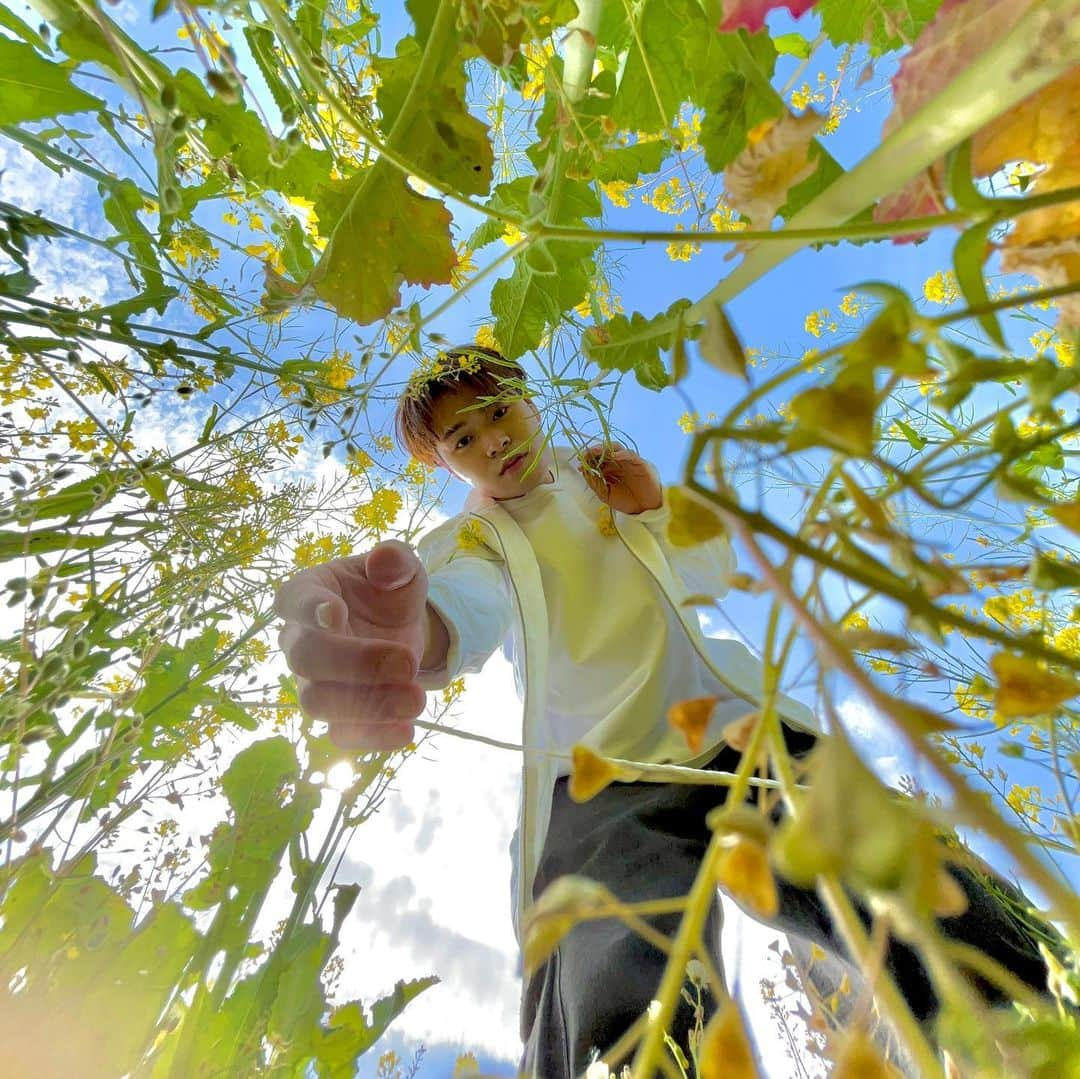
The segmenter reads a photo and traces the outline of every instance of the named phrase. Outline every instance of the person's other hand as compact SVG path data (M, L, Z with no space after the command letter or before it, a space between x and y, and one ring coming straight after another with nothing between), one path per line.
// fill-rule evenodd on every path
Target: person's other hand
M600 500L615 509L628 514L634 514L661 507L663 498L663 491L646 462L638 455L617 444L610 445L606 451L603 445L595 444L582 451L580 470L587 484Z
M275 595L275 611L286 620L279 634L279 645L296 677L300 706L307 716L328 722L332 741L341 747L365 750L395 750L414 740L414 720L426 707L425 692L416 679L425 646L427 575L418 557L407 544L387 540L361 555L340 558L303 570L282 584Z

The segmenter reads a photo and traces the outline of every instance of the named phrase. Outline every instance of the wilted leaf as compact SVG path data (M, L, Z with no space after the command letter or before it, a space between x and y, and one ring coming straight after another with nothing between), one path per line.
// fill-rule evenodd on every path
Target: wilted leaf
M702 356L710 365L723 372L746 378L746 356L743 346L726 313L720 304L712 303L709 308L699 342L699 348Z
M697 546L717 537L726 535L726 529L720 517L697 497L689 495L681 486L674 485L667 488L666 493L671 512L667 527L667 539L673 547L690 547Z
M797 395L791 402L790 409L795 422L788 439L789 450L795 451L810 446L826 446L854 456L869 456L874 450L875 413L877 402L872 370L863 365L843 369L830 386L812 388Z
M738 1005L732 998L728 997L705 1027L699 1052L700 1079L758 1079L758 1073L751 1044Z
M691 751L697 753L701 751L707 726L718 699L715 695L701 698L689 699L673 704L668 711L668 722L683 734Z
M1031 6L1031 0L967 0L943 5L936 16L924 29L910 50L902 59L892 82L894 105L882 129L883 140L929 102L977 57L1009 31ZM882 199L875 211L876 221L891 221L941 212L944 208L944 173L939 162L930 170L923 172L899 191ZM914 235L899 239L920 238Z
M873 1040L864 1031L855 1031L849 1035L839 1052L835 1068L832 1073L832 1079L901 1079L901 1073L883 1059Z
M786 8L795 19L813 7L816 0L721 0L724 18L717 29L727 32L743 29L753 33L763 29L765 25L765 17L770 11L780 8Z
M547 887L536 902L526 911L522 936L522 945L524 965L527 974L539 968L553 952L578 921L592 914L618 905L615 897L602 884L581 876L567 875L558 878Z
M574 746L571 752L572 770L569 782L569 792L572 799L580 803L588 801L614 781L620 778L620 771L616 766L587 747L579 744Z
M915 803L900 800L863 763L845 742L835 736L821 741L808 759L811 774L809 792L802 800L797 813L783 822L769 850L781 874L797 884L811 885L818 874L839 874L858 886L883 891L901 891L922 909L930 909L938 898L937 876L943 853L932 826Z
M972 175L989 176L1008 162L1022 160L1047 167L1029 187L1037 194L1080 183L1080 156L1076 152L1075 132L1080 125L1080 70L1073 68L978 131L972 139ZM929 102L985 51L1009 34L1035 4L1035 0L967 0L944 4L901 62L893 81L894 107L883 128L883 138ZM1030 272L1045 285L1063 284L1075 279L1080 268L1080 210L1074 202L1045 208L1021 216L1006 241L1001 267L1007 271ZM909 183L901 191L882 200L874 213L877 220L890 221L944 210L944 174L940 161ZM1080 323L1080 304L1070 298L1072 305L1064 320Z
M306 282L292 283L268 273L268 290L263 302L271 309L279 309L313 292L343 316L365 325L387 315L400 301L400 283L404 281L425 286L448 283L457 258L450 236L450 214L441 201L419 195L411 189L398 171L381 160L334 187L340 213L325 251Z
M810 109L799 117L787 112L777 120L766 120L749 132L747 146L724 172L727 200L733 208L750 219L751 228L758 229L768 228L776 214L787 200L789 189L812 173L819 162L809 157L809 149L816 134L823 126L825 118Z
M754 914L766 919L774 918L780 908L776 884L764 846L755 840L743 835L730 836L717 864L717 881L736 901L750 909Z
M745 752L749 745L751 738L760 718L760 712L754 711L729 723L723 728L722 735L725 742L734 749L740 752Z
M1080 500L1056 505L1049 510L1050 515L1061 524L1072 531L1080 534Z
M994 699L995 709L1005 718L1037 716L1052 711L1059 705L1080 693L1080 681L1050 673L1034 659L1005 652L998 652L990 659L990 666L997 680Z

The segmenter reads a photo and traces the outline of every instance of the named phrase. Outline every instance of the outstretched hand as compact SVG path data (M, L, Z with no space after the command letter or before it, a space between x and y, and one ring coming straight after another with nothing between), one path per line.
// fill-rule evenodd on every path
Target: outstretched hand
M413 740L414 720L426 707L426 695L416 676L424 652L427 575L416 554L404 543L389 540L360 555L337 559L303 570L282 584L275 597L275 609L285 620L278 642L296 678L300 706L307 715L328 722L331 739L339 746L367 751L398 749Z
M600 500L615 509L628 514L636 514L661 507L663 498L662 487L655 478L648 464L638 455L618 444L607 446L595 444L582 451L579 469L587 484Z

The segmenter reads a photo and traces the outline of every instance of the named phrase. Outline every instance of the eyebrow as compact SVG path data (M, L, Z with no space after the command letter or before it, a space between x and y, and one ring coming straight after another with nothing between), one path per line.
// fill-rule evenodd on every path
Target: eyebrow
M447 430L442 437L443 440L449 439L452 435L464 426L464 421L457 423Z

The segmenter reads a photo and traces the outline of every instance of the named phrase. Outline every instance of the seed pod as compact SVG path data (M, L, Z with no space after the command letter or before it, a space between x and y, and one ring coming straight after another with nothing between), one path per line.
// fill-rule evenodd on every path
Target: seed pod
M178 101L175 87L171 84L167 84L162 87L160 98L161 102L164 108L171 111L176 108Z
M67 668L67 664L63 656L57 653L53 653L45 659L39 670L40 680L47 681L60 680L66 672Z
M208 84L226 103L233 104L240 102L241 96L239 88L232 76L218 70L212 70L207 73L206 79Z

